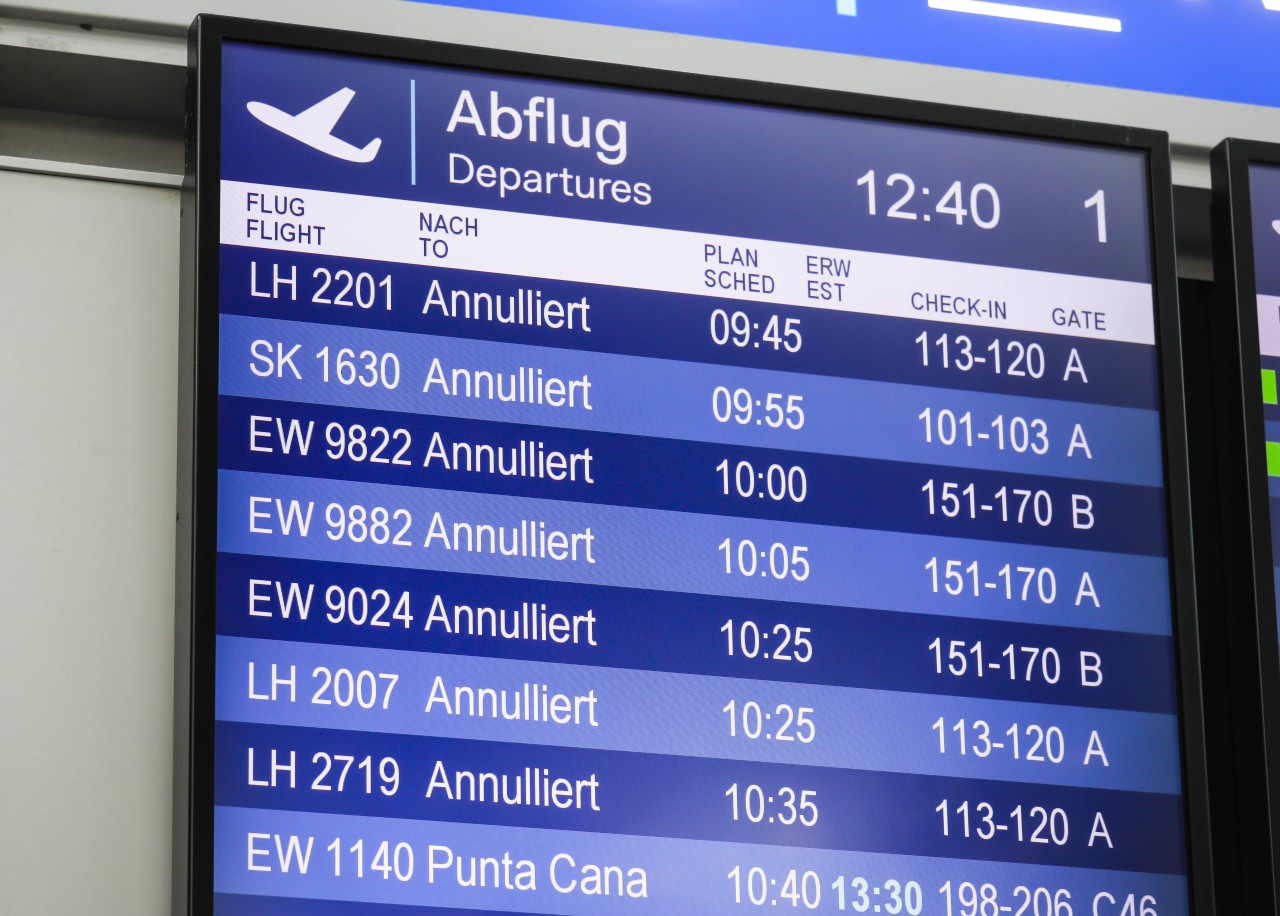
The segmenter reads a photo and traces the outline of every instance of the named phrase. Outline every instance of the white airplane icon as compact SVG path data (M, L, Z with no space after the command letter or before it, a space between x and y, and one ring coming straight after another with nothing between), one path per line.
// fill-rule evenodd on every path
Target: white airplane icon
M344 88L294 116L263 102L251 101L246 104L249 112L261 122L325 154L351 162L367 163L372 161L380 148L381 138L375 138L361 149L332 135L332 130L356 93L351 88Z

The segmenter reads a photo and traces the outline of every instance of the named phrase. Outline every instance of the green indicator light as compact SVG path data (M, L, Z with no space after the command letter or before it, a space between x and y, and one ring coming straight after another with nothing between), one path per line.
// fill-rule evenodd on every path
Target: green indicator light
M1264 369L1262 372L1262 393L1264 405L1275 405L1280 404L1280 397L1278 397L1277 380L1277 374L1275 370Z
M1266 442L1267 456L1267 467L1269 476L1280 477L1280 442Z

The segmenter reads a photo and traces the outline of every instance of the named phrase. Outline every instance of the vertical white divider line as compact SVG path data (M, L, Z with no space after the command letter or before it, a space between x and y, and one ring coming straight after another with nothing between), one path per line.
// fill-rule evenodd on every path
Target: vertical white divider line
M410 164L411 184L416 186L416 80L410 79L410 152L411 160Z

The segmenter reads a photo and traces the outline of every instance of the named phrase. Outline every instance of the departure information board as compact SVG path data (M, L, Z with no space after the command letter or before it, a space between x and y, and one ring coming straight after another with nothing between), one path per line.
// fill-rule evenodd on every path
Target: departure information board
M194 850L197 903L229 914L454 912L691 914L785 912L1054 916L1177 916L1191 911L1197 737L1188 717L1183 468L1168 306L1169 254L1164 136L529 58L204 21L200 35Z

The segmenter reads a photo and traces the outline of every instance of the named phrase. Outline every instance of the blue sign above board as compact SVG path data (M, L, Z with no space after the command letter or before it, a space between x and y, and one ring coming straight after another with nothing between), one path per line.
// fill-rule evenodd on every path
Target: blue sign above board
M1280 69L1275 62L1280 35L1280 0L1028 0L1016 3L975 0L701 0L694 2L651 0L431 0L453 6L931 64L1219 100L1280 107Z

